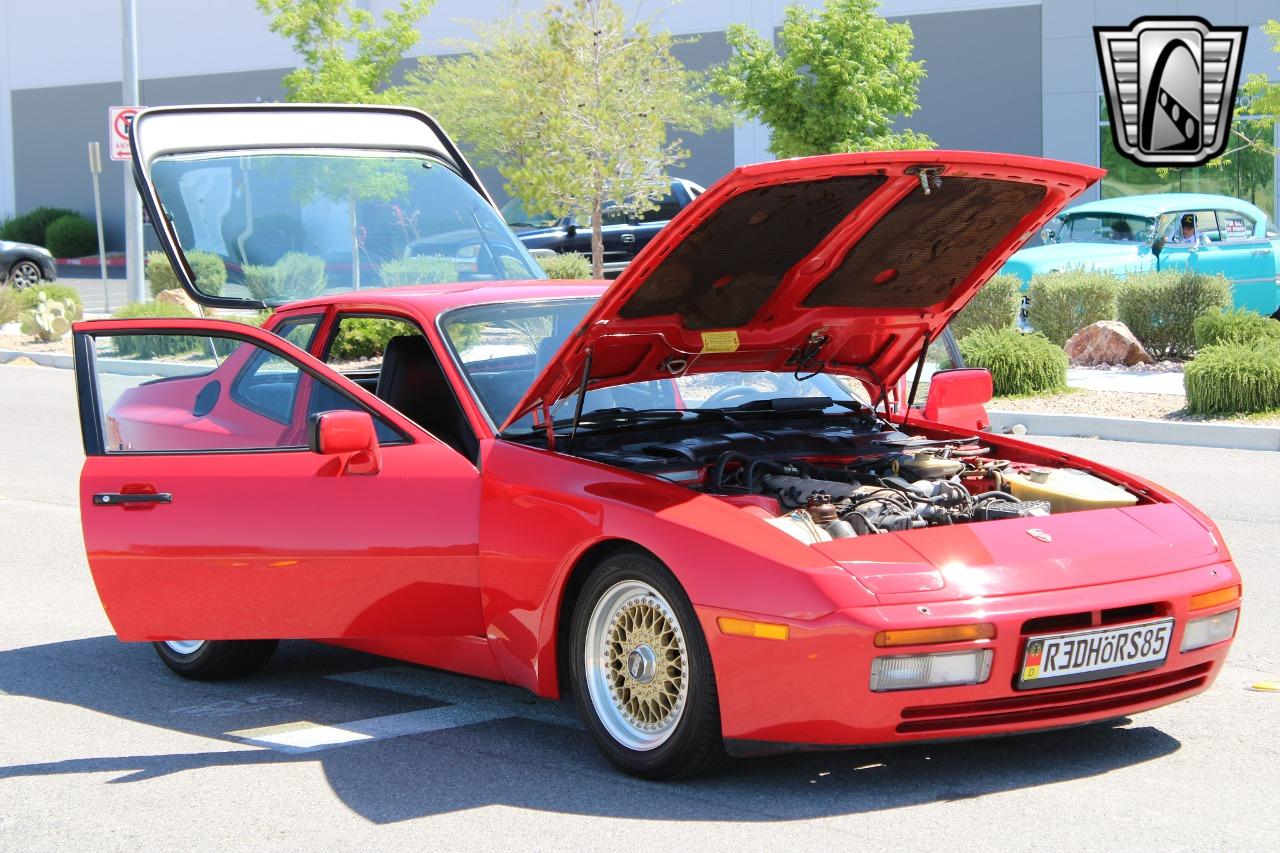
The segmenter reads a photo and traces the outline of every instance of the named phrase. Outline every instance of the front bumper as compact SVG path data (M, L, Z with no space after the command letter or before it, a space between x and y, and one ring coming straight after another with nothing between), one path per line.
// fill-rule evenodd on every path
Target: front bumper
M1201 692L1211 685L1228 653L1231 640L1185 653L1180 651L1192 595L1240 581L1230 562L1155 577L1071 590L920 605L885 605L842 610L812 622L788 622L791 637L781 641L722 635L716 621L720 615L780 622L765 615L740 614L713 608L696 607L716 669L723 734L730 751L740 754L878 745L901 742L976 737L1056 728L1110 719L1154 708ZM1029 633L1052 633L1037 625L1072 614L1090 613L1096 624L1124 624L1152 619L1147 606L1176 620L1169 653L1161 668L1079 684L1024 690L1014 688ZM869 683L872 658L887 654L907 654L990 647L995 652L990 677L982 684L872 693ZM878 649L872 641L879 630L987 621L997 626L994 639L952 644ZM1239 602L1194 612L1198 617L1239 607Z

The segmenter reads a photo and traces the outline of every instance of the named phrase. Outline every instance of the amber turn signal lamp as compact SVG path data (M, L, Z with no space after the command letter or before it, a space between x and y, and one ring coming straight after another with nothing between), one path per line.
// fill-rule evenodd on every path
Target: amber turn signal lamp
M1192 596L1190 603L1190 610L1199 610L1235 601L1241 597L1241 587L1238 583L1230 586Z
M777 640L787 640L789 636L789 629L788 625L761 622L727 617L718 617L717 623L722 633L727 635Z
M989 639L995 636L995 626L989 622L944 627L913 629L890 630L877 633L874 639L875 646L880 647L931 644Z

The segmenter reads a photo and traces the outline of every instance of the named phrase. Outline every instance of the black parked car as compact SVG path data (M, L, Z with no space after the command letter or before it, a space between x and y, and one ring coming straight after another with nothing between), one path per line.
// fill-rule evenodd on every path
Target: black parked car
M31 244L0 240L0 285L7 284L14 289L21 289L37 285L43 280L54 280L58 276L52 255L44 248Z
M611 277L620 272L669 220L703 191L703 187L683 179L672 179L670 192L660 200L657 208L636 216L628 216L619 209L605 210L603 214L604 270L606 276ZM559 253L579 253L587 257L591 255L591 231L589 215L584 213L568 216L558 220L550 216L532 216L527 213L518 199L513 199L501 208L502 216L530 251L547 250Z

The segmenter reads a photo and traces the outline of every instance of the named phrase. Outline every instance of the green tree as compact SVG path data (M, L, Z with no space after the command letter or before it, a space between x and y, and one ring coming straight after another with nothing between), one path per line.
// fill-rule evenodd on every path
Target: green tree
M474 38L453 41L458 57L424 57L396 97L430 111L473 152L477 162L500 167L508 191L522 200L527 209L561 215L572 212L589 213L592 232L592 264L595 277L603 275L602 214L606 206L616 205L633 214L653 207L653 201L669 191L668 171L689 156L678 138L668 138L669 130L697 133L727 123L726 111L712 104L704 75L687 69L671 54L675 39L651 20L627 20L616 0L569 0L550 4L538 14L515 15L491 24L472 22Z
M731 25L725 35L734 55L713 74L712 85L740 115L761 121L772 129L771 153L780 158L868 150L933 148L930 137L908 129L894 130L895 118L910 116L917 108L918 83L926 76L923 61L912 61L913 35L909 24L891 24L878 14L879 0L830 0L816 13L800 5L787 6L777 48L756 30L742 25Z
M304 65L285 75L283 81L287 101L314 103L378 103L386 100L385 91L395 67L420 38L416 25L434 6L436 0L401 0L398 10L385 11L381 25L370 11L354 6L351 0L257 0L258 10L272 18L269 30L291 41Z

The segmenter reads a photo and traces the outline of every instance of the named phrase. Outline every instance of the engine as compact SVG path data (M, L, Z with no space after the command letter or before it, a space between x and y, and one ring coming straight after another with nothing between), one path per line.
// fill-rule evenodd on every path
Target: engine
M1024 500L1006 489L1006 476L1021 477L1005 461L986 458L986 447L936 441L932 446L909 448L841 464L793 459L750 458L731 452L720 456L704 488L726 496L749 495L775 499L782 514L770 522L801 539L821 540L908 530L931 526L1049 515L1053 510L1050 499Z

